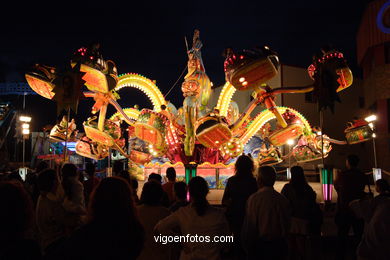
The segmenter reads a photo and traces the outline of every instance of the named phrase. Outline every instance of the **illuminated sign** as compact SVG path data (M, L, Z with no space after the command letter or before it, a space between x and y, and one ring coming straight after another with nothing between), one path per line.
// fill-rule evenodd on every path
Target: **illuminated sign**
M76 142L67 142L67 149L70 151L75 152L76 150ZM65 146L65 142L61 142L62 145Z
M390 34L390 1L387 1L381 8L378 13L377 18L377 25L381 31L387 34Z

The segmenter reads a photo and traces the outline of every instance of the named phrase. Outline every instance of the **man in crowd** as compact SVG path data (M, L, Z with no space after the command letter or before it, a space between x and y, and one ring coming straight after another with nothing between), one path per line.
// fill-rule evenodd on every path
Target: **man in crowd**
M291 216L291 212L289 203L287 199L273 188L276 178L276 173L274 168L269 166L264 166L259 168L258 180L259 190L250 196L247 203L246 214L242 231L242 242L247 253L249 259L285 259L288 254L287 236L289 231Z
M352 201L361 199L365 196L364 189L368 181L367 177L357 167L360 159L355 155L348 155L346 162L346 170L339 173L336 178L334 185L338 195L337 204L337 210L335 218L335 222L338 228L338 236L340 240L339 247L339 256L344 259L345 248L350 228L352 227L356 241L360 241L363 233L364 225L364 220L356 217L349 205Z
M176 181L176 172L174 168L173 167L169 167L166 171L166 175L168 179L168 182L162 185L163 190L165 191L168 196L170 204L172 204L173 203L175 199L174 194L174 185Z

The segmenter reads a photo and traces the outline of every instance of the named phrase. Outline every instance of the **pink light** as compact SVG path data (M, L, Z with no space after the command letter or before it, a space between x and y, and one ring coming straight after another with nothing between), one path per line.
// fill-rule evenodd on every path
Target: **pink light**
M322 189L323 187L324 200L328 200L327 188L327 184L323 184L323 185Z
M328 201L332 200L332 191L333 185L331 184L323 184L322 186L324 198L324 200L330 200Z

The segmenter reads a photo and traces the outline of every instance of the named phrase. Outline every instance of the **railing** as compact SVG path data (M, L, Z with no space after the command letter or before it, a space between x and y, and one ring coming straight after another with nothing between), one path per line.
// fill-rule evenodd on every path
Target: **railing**
M30 95L34 95L36 94L30 87L27 83L21 82L13 82L11 83L0 83L0 95L25 95L23 94Z

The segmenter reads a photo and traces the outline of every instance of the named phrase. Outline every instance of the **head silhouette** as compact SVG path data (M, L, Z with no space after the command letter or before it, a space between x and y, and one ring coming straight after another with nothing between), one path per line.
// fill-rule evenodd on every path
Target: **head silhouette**
M356 167L358 166L360 159L359 161L359 157L356 155L352 154L347 156L346 165L348 169L358 168Z
M259 168L258 173L258 181L259 187L273 187L274 184L276 180L276 173L274 168L270 166L263 166Z
M236 176L245 177L249 176L253 176L254 164L253 159L250 157L246 155L243 155L239 156L235 164L235 172Z
M176 182L174 185L174 192L176 197L181 200L186 200L187 190L187 184L185 182L179 181L181 182Z
M52 169L46 169L39 173L37 181L38 187L40 192L55 192L58 183L56 171Z
M156 181L148 181L148 182L144 184L141 195L141 203L154 206L155 205L160 205L162 200L163 194L163 190L161 184Z
M209 205L207 199L206 199L208 192L209 194L209 189L208 184L205 179L199 176L196 176L191 179L188 185L190 196L192 203L198 215L200 216L204 215Z
M155 173L151 173L148 178L148 181L153 181L157 182L161 184L162 182L162 176L159 174Z
M107 222L122 222L121 224L131 223L137 220L135 210L132 193L129 185L126 181L119 177L109 177L102 180L92 194L89 206L89 217L90 221L102 223Z
M89 163L86 163L85 168L85 172L87 173L89 177L93 177L95 174L95 164L91 162L87 162Z
M176 173L175 168L171 167L169 167L168 169L167 167L166 174L166 175L169 181L175 181L176 179Z

